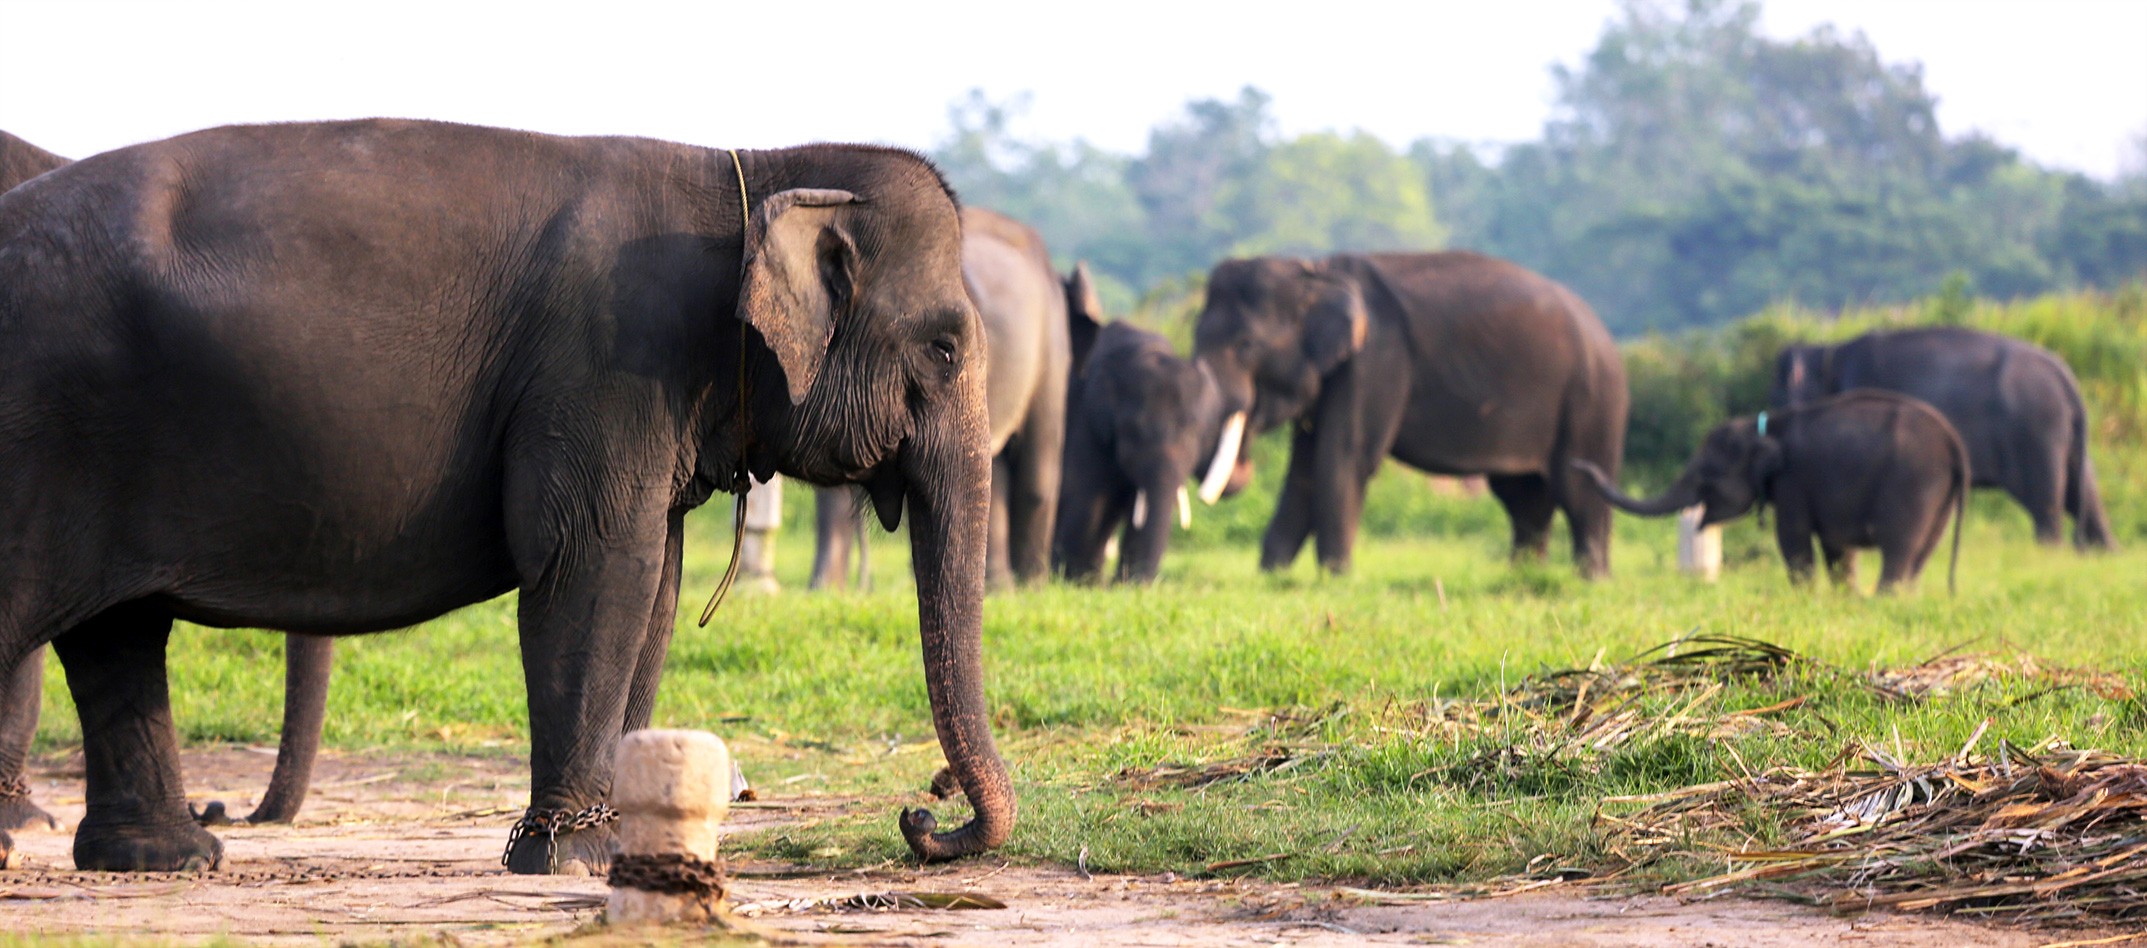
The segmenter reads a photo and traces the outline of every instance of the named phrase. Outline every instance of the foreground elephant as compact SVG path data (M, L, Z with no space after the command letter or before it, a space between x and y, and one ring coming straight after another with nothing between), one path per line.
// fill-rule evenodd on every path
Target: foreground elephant
M864 484L884 524L909 510L927 688L941 745L977 817L947 834L922 809L902 815L904 838L926 860L982 851L1005 841L1015 801L983 707L979 650L988 475L980 324L959 279L959 212L942 179L915 154L845 145L732 153L640 139L555 137L429 122L363 121L223 128L95 156L0 195L0 374L0 668L53 641L81 715L88 794L73 850L82 869L174 869L217 865L222 846L186 813L163 665L171 621L337 635L396 629L517 588L531 730L532 798L504 859L517 872L598 870L610 862L610 755L622 728L648 722L676 608L684 513L751 473Z
M1316 262L1274 257L1226 261L1213 270L1195 332L1195 354L1212 369L1223 393L1226 438L1249 427L1254 434L1294 422L1289 469L1262 546L1262 569L1285 568L1312 534L1321 565L1338 574L1347 570L1367 482L1388 455L1431 474L1483 474L1511 519L1515 558L1544 557L1555 510L1566 513L1578 569L1588 577L1608 575L1611 515L1601 497L1583 487L1568 461L1581 458L1615 474L1625 437L1628 397L1621 357L1606 329L1588 306L1566 288L1514 264L1471 252L1340 255ZM1240 445L1235 460L1244 467L1249 445Z
M1619 492L1611 475L1582 460L1574 464L1618 508L1646 516L1666 516L1696 504L1703 505L1702 526L1733 520L1763 503L1775 504L1777 542L1793 581L1807 581L1813 569L1812 541L1816 537L1835 582L1853 584L1855 549L1876 546L1883 556L1880 591L1915 580L1943 537L1950 513L1956 527L1947 585L1952 589L1959 551L1960 525L1971 477L1970 456L1957 432L1935 408L1915 399L1876 389L1860 389L1816 400L1803 406L1730 421L1715 428L1675 482L1655 499L1635 500Z
M1210 372L1193 360L1179 356L1166 338L1123 322L1104 322L1085 265L1067 280L1068 319L1077 354L1077 372L1069 387L1063 487L1053 552L1054 565L1070 579L1093 580L1102 570L1110 537L1122 530L1118 578L1143 583L1155 580L1174 522L1190 523L1186 483L1217 450L1222 420L1221 395ZM1202 497L1212 503L1224 485L1218 480L1203 487ZM1227 475L1230 467L1209 465Z
M1065 411L1070 359L1065 310L1059 281L1040 235L1026 225L987 209L963 208L962 276L983 322L987 344L986 384L991 446L994 453L992 526L987 575L992 585L1039 580L1046 576L1061 485L1060 461L1066 426ZM819 491L812 589L844 585L859 521L854 490L832 489Z
M1829 394L1860 387L1896 391L1927 402L1946 416L1969 449L1977 485L2001 487L2028 511L2039 542L2060 543L2065 515L2073 516L2075 547L2109 549L2114 544L2089 457L2088 421L2076 380L2062 358L2027 341L1953 326L1870 333L1840 345L1787 346L1778 358L1771 402L1776 408L1801 405Z

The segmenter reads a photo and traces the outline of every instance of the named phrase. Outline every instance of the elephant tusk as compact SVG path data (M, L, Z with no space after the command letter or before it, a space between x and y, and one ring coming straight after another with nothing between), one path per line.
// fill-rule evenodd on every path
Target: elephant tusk
M1180 485L1177 490L1178 519L1181 529L1190 529L1192 521L1191 505L1189 492L1185 486Z
M1132 527L1137 530L1143 528L1145 524L1147 509L1145 491L1137 492L1135 499L1131 517Z
M1234 467L1242 442L1246 421L1246 413L1241 411L1234 414L1227 420L1210 467L1201 483L1199 495L1203 503L1211 505L1219 500Z

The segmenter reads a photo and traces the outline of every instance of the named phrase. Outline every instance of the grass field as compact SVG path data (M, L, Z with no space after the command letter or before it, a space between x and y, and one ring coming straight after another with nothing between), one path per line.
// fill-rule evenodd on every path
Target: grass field
M2029 678L2003 679L1942 698L1904 702L1875 694L1857 672L1916 663L1951 650L2028 652L2046 663L2108 670L2135 686L2147 678L2147 549L2089 558L2029 543L2026 518L1993 496L1974 505L1955 598L1935 565L1919 592L1885 599L1789 585L1764 533L1747 520L1729 527L1730 568L1720 585L1700 585L1674 573L1670 523L1621 520L1615 581L1583 584L1563 564L1511 567L1494 501L1432 496L1413 474L1390 469L1379 486L1453 532L1411 538L1386 525L1361 548L1352 577L1319 578L1306 561L1286 575L1259 575L1251 550L1220 543L1181 543L1155 588L1038 588L995 595L986 608L988 695L1022 794L1022 820L1009 854L1108 869L1202 873L1212 863L1285 855L1231 871L1398 882L1469 880L1555 865L1600 869L1614 860L1590 819L1604 796L1651 793L1787 763L1815 768L1862 741L1926 760L1950 755L1988 718L1985 742L2032 746L2052 736L2129 755L2147 754L2137 703ZM904 854L891 817L938 768L921 678L905 552L896 538L877 538L874 593L803 594L810 538L796 528L784 535L783 577L793 592L736 598L706 631L681 622L659 707L659 724L708 728L742 741L748 773L761 785L885 799L887 805L750 843L765 852L825 865L872 864ZM327 735L331 746L517 751L527 739L511 597L462 611L413 630L341 643ZM1694 632L1762 639L1812 659L1767 677L1728 677L1712 695L1682 687L1638 699L1643 713L1724 714L1804 699L1802 705L1764 716L1780 726L1726 740L1665 729L1599 753L1529 754L1534 735L1491 714L1466 729L1448 720L1541 672L1623 659ZM184 628L173 639L175 712L187 741L273 742L280 712L280 636ZM695 515L683 614L714 586L727 548L723 511ZM66 746L78 732L63 688L49 689L41 745ZM1684 854L1646 867L1667 878L1719 870L1719 860ZM1249 774L1200 786L1176 769L1231 761L1210 775ZM1195 534L1228 530L1228 516L1196 524Z

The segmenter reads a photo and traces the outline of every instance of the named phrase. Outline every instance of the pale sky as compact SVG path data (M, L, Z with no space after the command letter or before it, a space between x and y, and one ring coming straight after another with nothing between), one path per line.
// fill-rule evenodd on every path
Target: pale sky
M1269 91L1283 132L1363 128L1398 146L1421 136L1505 143L1536 138L1552 106L1551 63L1577 64L1617 9L1615 0L1383 3L1336 0L1205 4L1106 0L1060 5L953 2L529 2L0 0L0 128L70 157L222 123L389 115L448 119L561 133L628 133L714 146L764 147L818 140L863 140L926 148L946 135L948 104L975 86L995 99L1031 94L1020 134L1058 140L1080 137L1117 152L1140 151L1150 128L1196 97L1231 97L1246 83ZM2047 165L2112 177L2147 128L2147 0L1765 0L1764 31L1785 38L1824 22L1868 33L1887 62L1922 61L1948 136L1978 128Z

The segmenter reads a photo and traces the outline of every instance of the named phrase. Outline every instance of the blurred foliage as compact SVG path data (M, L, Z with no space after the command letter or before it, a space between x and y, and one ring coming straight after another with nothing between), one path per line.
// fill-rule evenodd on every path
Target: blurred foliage
M1913 300L1936 292L2007 299L2087 286L2110 289L2147 272L2147 141L2117 182L2042 168L1981 134L1944 138L1919 64L1887 63L1867 37L1824 26L1788 41L1760 36L1755 0L1627 0L1581 63L1553 68L1559 107L1537 141L1491 147L1425 139L1397 148L1361 131L1279 135L1267 95L1248 86L1233 99L1199 99L1151 132L1143 154L1117 155L1085 143L1024 142L1009 130L1028 100L993 101L974 91L950 111L951 133L932 154L968 202L1001 210L1036 225L1063 268L1088 259L1110 311L1125 312L1230 256L1463 247L1510 258L1570 285L1622 336L1722 324L1785 300L1827 309Z

